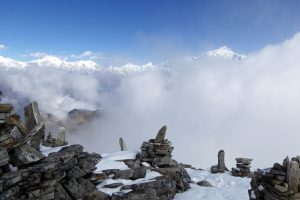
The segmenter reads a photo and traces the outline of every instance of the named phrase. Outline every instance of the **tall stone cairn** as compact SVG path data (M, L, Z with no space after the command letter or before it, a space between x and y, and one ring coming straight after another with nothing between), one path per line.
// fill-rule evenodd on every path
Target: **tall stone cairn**
M300 171L299 167L300 159L300 155L289 160L288 157L284 159L282 164L276 163L273 166L273 167L262 170L260 169L254 172L254 176L251 181L251 190L249 190L249 194L250 200L300 200L300 192L299 187L300 189L299 179L300 179L299 175Z
M147 142L143 142L141 149L140 158L142 162L146 162L156 171L166 176L171 176L176 182L177 192L181 192L185 191L190 188L189 183L191 180L188 174L183 166L176 161L172 159L172 152L174 148L169 140L165 139L167 128L167 126L163 126L158 132L155 139L151 139Z

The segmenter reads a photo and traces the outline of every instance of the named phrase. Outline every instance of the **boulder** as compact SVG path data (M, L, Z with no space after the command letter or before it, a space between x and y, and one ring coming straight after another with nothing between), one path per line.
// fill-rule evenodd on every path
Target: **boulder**
M203 181L199 181L197 184L197 185L205 187L213 187L213 186L210 182L206 180L201 180Z

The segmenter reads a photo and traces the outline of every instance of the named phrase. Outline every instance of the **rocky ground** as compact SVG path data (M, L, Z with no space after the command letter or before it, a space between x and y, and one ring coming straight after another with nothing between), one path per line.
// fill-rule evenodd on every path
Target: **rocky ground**
M173 199L180 200L190 199L195 200L244 200L248 199L255 200L295 200L300 199L299 185L300 173L299 165L300 161L300 156L291 159L285 158L282 164L275 163L272 168L250 172L252 158L236 158L236 168L232 168L230 173L225 164L225 153L222 149L218 154L218 164L213 166L208 170L201 170L185 164L180 163L173 159L172 154L174 148L166 136L167 127L163 126L157 133L155 138L143 142L139 150L135 151L128 151L124 139L120 138L119 142L122 151L114 153L100 155L96 153L87 153L80 144L67 145L64 128L60 128L56 138L45 134L45 125L42 119L37 102L32 102L24 108L24 117L25 123L21 123L21 118L14 110L13 104L0 104L0 199L29 199L50 200L54 199L121 200L169 200Z

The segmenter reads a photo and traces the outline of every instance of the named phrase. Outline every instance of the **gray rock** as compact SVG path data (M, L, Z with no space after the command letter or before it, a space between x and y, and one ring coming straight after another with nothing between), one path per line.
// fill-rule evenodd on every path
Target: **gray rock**
M72 200L72 199L64 188L60 183L59 183L55 185L55 192L54 199L57 200Z
M55 145L58 146L68 145L67 144L66 139L66 131L64 127L59 127L58 134L57 132L57 137L55 141Z
M10 134L14 139L15 140L19 140L24 136L22 134L17 127L18 126L14 126L10 133Z
M288 190L288 186L285 182L283 185L274 185L274 189L275 189L280 192L283 193L287 192Z
M40 147L41 140L43 140L45 135L45 126L42 120L39 110L37 102L32 102L24 108L25 120L25 126L30 133L31 138L30 143L31 146L36 149L39 150L39 145Z
M96 190L90 194L89 195L86 199L87 200L108 200L112 199L109 197L111 196L103 192L99 191L96 191Z
M247 158L237 158L235 159L237 163L245 164L246 165L250 165L252 160L253 159Z
M24 165L25 165L36 162L40 160L45 157L40 153L40 152L33 148L27 145L22 145L20 146L15 148L12 153L11 160L11 161L13 165L18 167Z
M123 151L127 151L127 146L123 138L121 136L119 139L119 144L122 152Z
M300 178L299 175L300 172L299 167L299 163L296 161L290 161L287 168L287 180L289 188L289 192L292 194L298 192L299 178Z
M167 126L163 126L158 132L156 137L154 141L156 143L160 143L164 141L167 129Z
M218 153L218 168L220 172L225 172L226 168L225 163L225 152L222 150L221 149Z
M210 182L206 180L203 180L199 182L198 181L197 185L205 187L213 187L213 186Z
M64 183L63 184L64 187L73 199L83 199L87 197L93 192L97 189L96 188L94 184L87 180L82 178L78 178L80 179L69 179Z
M102 187L109 188L116 188L124 185L125 184L118 182L120 183L114 183L106 185L105 185Z
M171 177L167 176L156 177L153 181L137 184L127 185L123 186L121 192L112 194L112 200L159 200L157 199L165 200L169 200L173 199L176 193L176 184L174 180ZM128 190L128 189L132 190L131 192L123 193L122 191L123 190Z
M67 172L67 177L70 178L74 178L76 179L82 177L86 175L87 174L83 172L78 166L75 166L73 167L69 170Z

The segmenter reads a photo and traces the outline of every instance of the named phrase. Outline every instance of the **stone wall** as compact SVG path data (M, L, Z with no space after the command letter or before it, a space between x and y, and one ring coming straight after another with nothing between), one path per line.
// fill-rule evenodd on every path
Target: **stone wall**
M300 169L299 171L300 156L290 159L288 157L284 159L282 164L276 163L270 168L262 170L258 170L254 172L254 176L251 181L251 190L249 190L249 194L250 200L300 200L300 189L299 178Z

